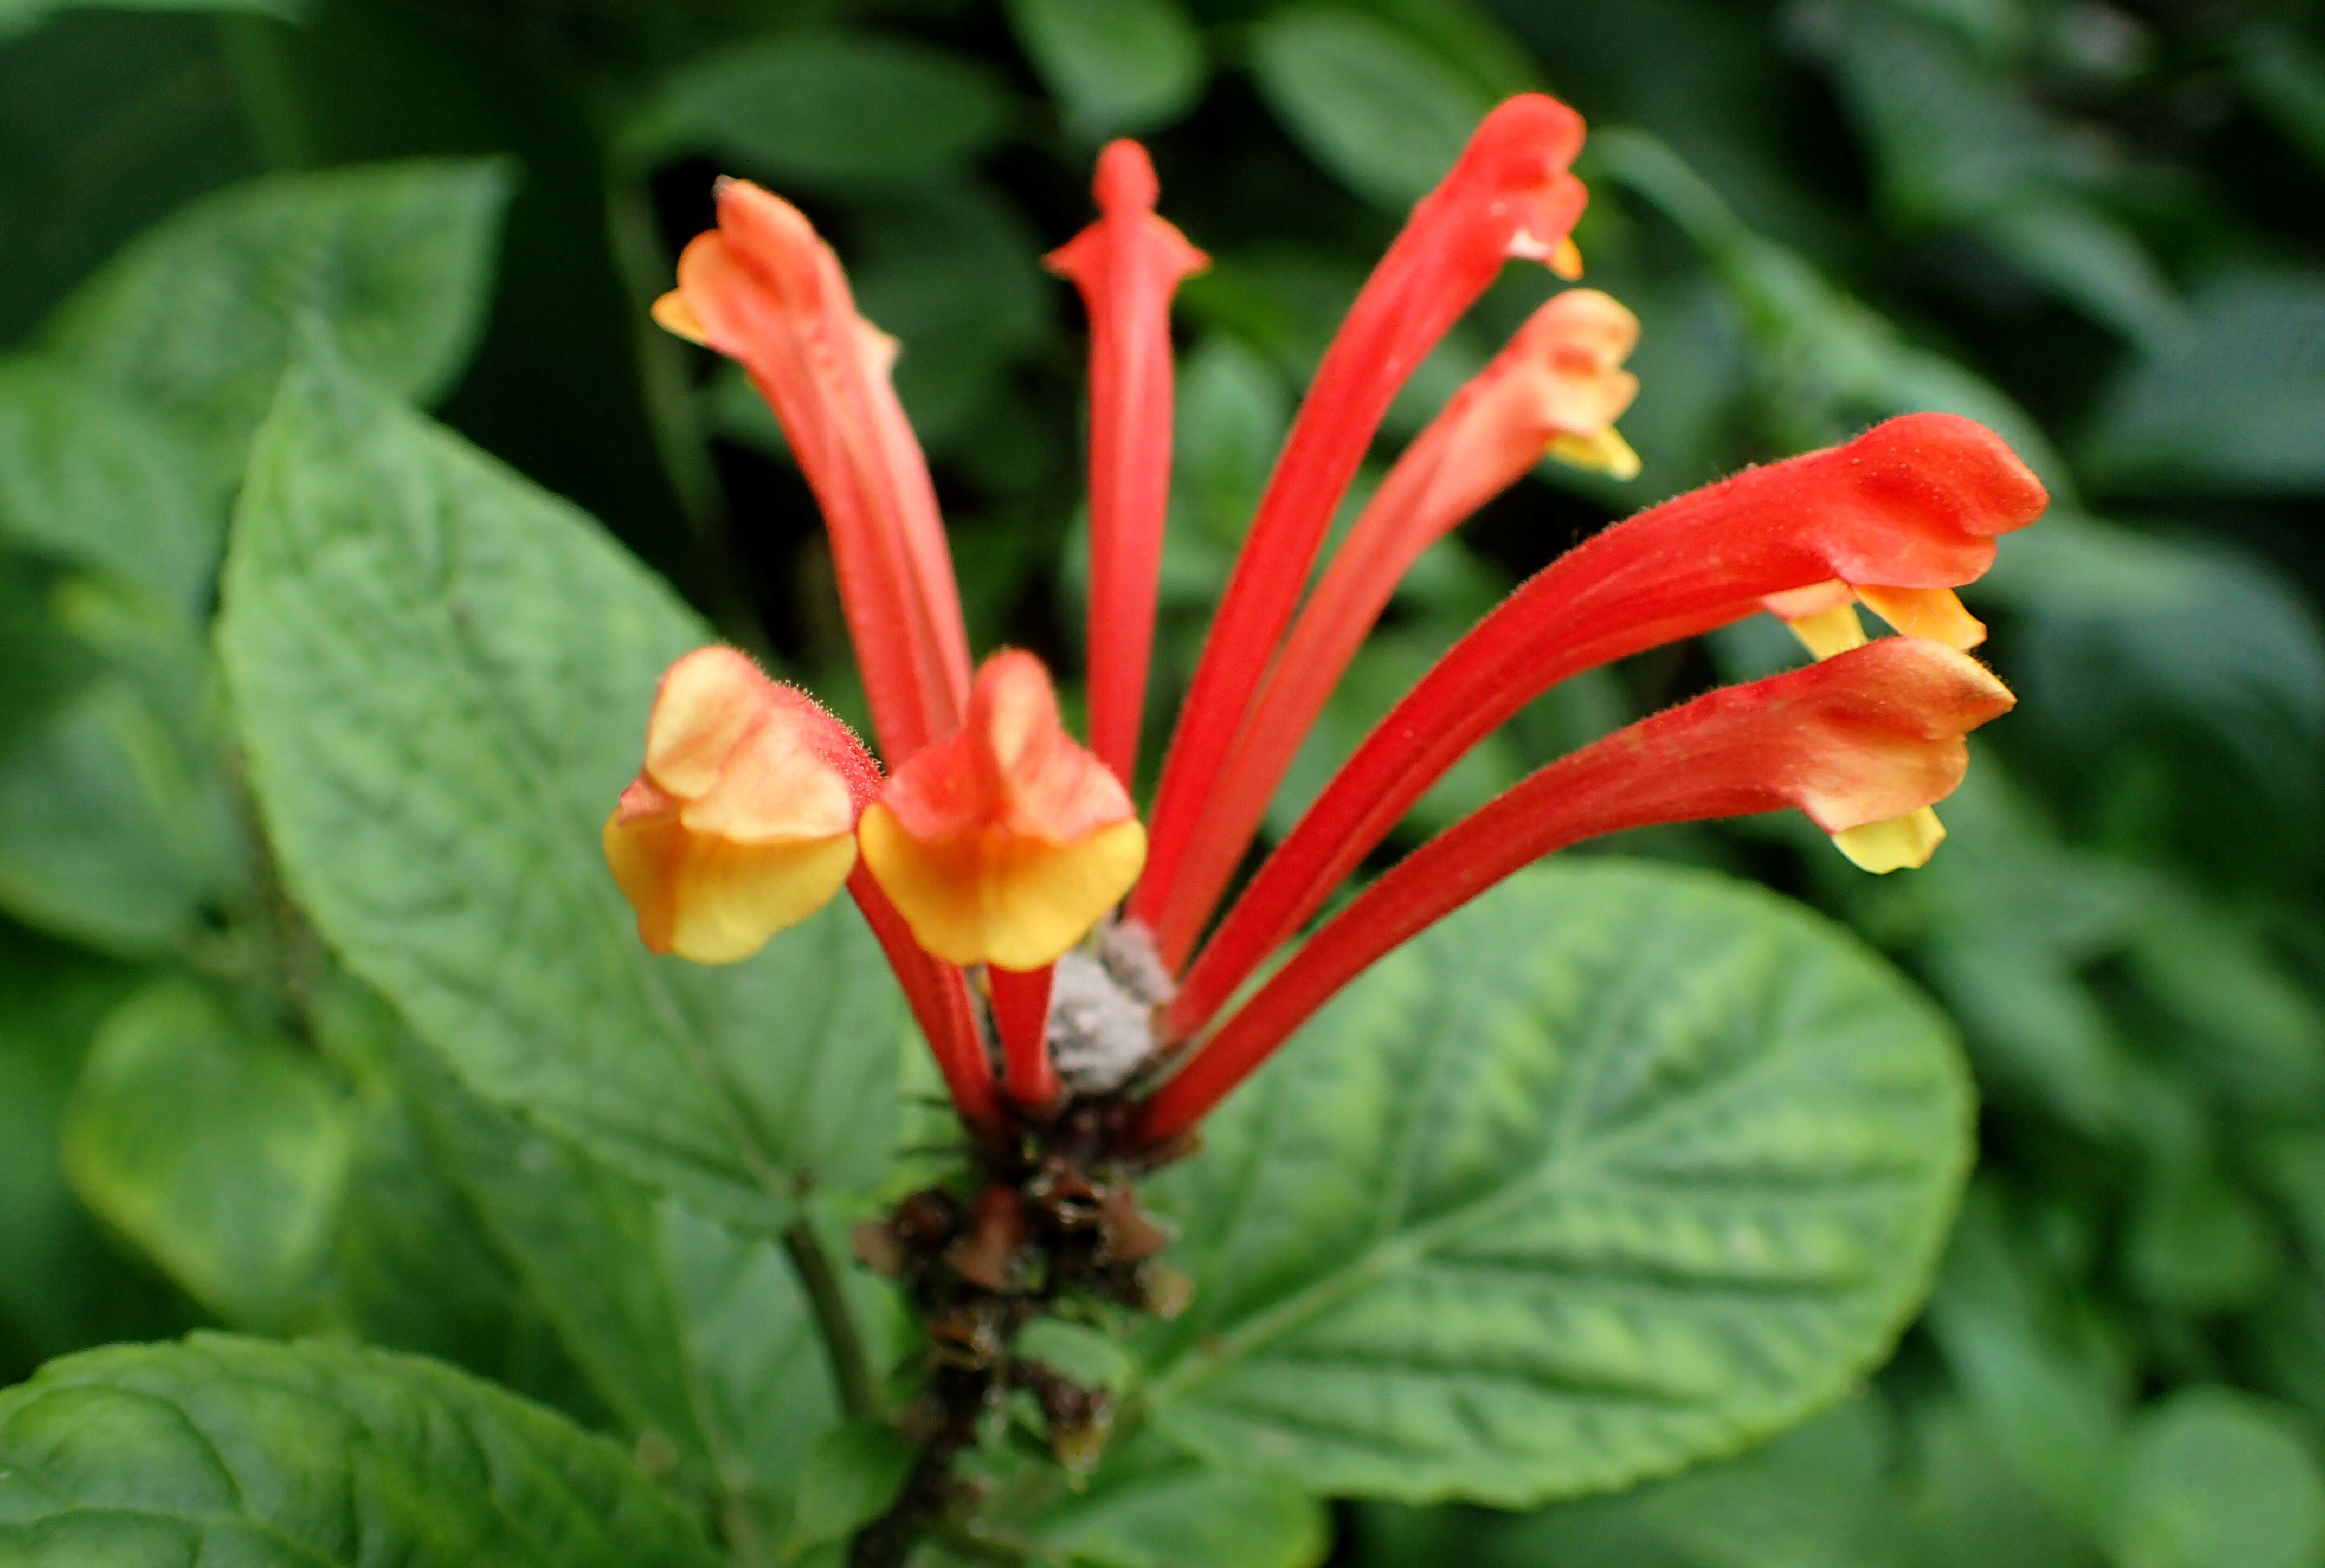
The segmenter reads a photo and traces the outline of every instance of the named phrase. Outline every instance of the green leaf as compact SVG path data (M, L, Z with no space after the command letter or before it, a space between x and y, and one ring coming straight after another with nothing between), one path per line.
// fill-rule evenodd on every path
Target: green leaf
M206 897L221 883L220 844L231 826L218 820L223 802L216 778L200 771L143 694L124 678L106 678L86 687L0 755L0 909L34 927L119 954L134 955L167 952L187 936Z
M721 1497L729 1522L746 1513L759 1539L778 1539L791 1522L792 1497L812 1449L839 1418L824 1351L792 1267L773 1244L727 1231L483 1104L407 1046L398 1055L397 1075L437 1158L573 1360L644 1453L666 1453L691 1482Z
M901 1491L918 1456L918 1448L894 1426L885 1422L861 1419L834 1427L817 1443L800 1471L798 1507L791 1540L794 1550L840 1540L883 1514Z
M1188 1228L1172 1257L1200 1282L1194 1308L1150 1340L1148 1399L1162 1435L1219 1465L1278 1471L1318 1490L1423 1501L1454 1497L1511 1506L1627 1483L1742 1447L1828 1404L1885 1355L1925 1290L1968 1160L1969 1088L1944 1020L1892 972L1824 923L1767 894L1696 872L1603 861L1526 872L1392 955L1348 990L1205 1128L1205 1151L1153 1184L1153 1195Z
M789 30L709 51L672 74L630 125L630 140L642 154L661 159L698 152L722 157L783 181L845 190L911 182L957 166L988 148L1006 129L1009 101L986 66L962 55L901 39L822 30Z
M1038 242L1014 208L981 183L962 180L875 206L859 218L850 258L851 282L865 316L900 341L894 381L915 431L930 452L942 454L973 433L977 417L1008 396L1005 371L1043 341L1051 329L1052 291L1040 269Z
M1612 1496L1587 1498L1521 1517L1472 1511L1369 1508L1362 1525L1366 1540L1402 1545L1401 1559L1411 1564L1459 1563L1473 1568L1517 1568L1555 1563L1558 1568L1903 1568L1915 1561L1899 1527L1902 1503L1885 1473L1894 1442L1879 1399L1858 1397L1745 1455Z
M45 346L85 373L181 418L207 445L214 475L227 477L242 470L245 446L282 376L296 321L315 317L355 367L393 390L424 402L449 390L476 343L488 302L496 230L514 181L501 161L423 161L267 177L203 198L133 243L59 307L44 330Z
M1663 142L1638 130L1621 128L1594 135L1584 160L1585 179L1605 179L1633 190L1670 219L1704 254L1733 297L1763 353L1765 385L1758 401L1776 437L1792 450L1829 444L1856 432L1869 419L1925 410L1947 410L1977 420L2002 436L2062 503L2073 497L2072 477L2043 431L2007 394L1956 362L1910 343L1891 321L1833 282L1805 257L1751 228L1690 164Z
M2091 1533L2104 1521L2117 1459L2122 1399L2105 1366L2082 1345L2069 1343L2043 1320L2033 1288L1987 1193L1979 1193L1966 1210L1927 1319L1956 1385L1989 1444L2057 1517Z
M2195 290L2184 327L2157 338L2110 388L2084 447L2086 459L2107 485L2137 490L2217 490L2264 493L2310 493L2325 488L2325 272L2245 272L2219 277Z
M138 979L134 971L0 925L0 993L9 1000L0 1010L0 1342L16 1341L41 1360L112 1339L147 1338L182 1332L188 1320L165 1286L131 1265L99 1235L65 1182L59 1154L61 1118L97 1026ZM0 1379L27 1374L32 1367L11 1368L0 1352Z
M718 1562L693 1523L654 1490L621 1449L549 1412L432 1361L317 1342L288 1345L200 1333L181 1345L108 1348L51 1364L32 1382L0 1394L0 1558L30 1565L233 1562L307 1567L392 1562L412 1568L714 1568Z
M315 1058L229 1017L211 995L188 982L160 981L124 1003L101 1028L65 1119L61 1156L75 1191L91 1209L139 1245L194 1296L231 1322L272 1329L291 1324L314 1305L354 1141L348 1108Z
M647 955L601 856L600 824L637 765L643 724L662 669L709 634L672 595L580 514L320 358L295 367L256 446L229 554L221 645L261 805L288 883L352 969L388 998L471 1089L718 1214L777 1225L803 1185L848 1190L877 1182L892 1147L901 1005L876 947L853 910L838 905L783 935L754 961L714 969Z
M1324 1560L1332 1545L1329 1519L1323 1502L1272 1476L1210 1467L1150 1440L1127 1442L1110 1453L1084 1487L1040 1510L1023 1526L1024 1536L1087 1568L1176 1568L1184 1563L1206 1568L1312 1568Z
M1432 55L1408 33L1372 16L1334 6L1302 5L1279 12L1258 25L1252 42L1252 64L1264 97L1288 131L1315 160L1350 189L1389 210L1401 212L1441 179L1491 104L1480 88Z
M2141 1420L2130 1437L2117 1535L2117 1561L2126 1568L2306 1568L2325 1550L2325 1480L2313 1450L2296 1430L2290 1411L2233 1388L2199 1386L2180 1388Z
M134 11L249 13L289 21L297 21L303 8L296 0L0 0L0 40L34 26L53 14L66 10L100 8Z
M0 538L54 558L112 574L190 613L205 607L224 534L226 499L205 466L202 452L173 426L136 403L34 356L0 359Z
M1180 0L1112 0L1099 6L1071 0L1010 0L1009 16L1019 41L1075 130L1087 138L1144 130L1173 121L1191 106L1202 87L1206 65L1202 38Z

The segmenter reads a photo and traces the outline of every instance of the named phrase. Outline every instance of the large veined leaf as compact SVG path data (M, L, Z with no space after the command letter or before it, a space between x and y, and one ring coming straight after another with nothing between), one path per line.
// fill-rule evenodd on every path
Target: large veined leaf
M207 441L219 474L240 471L245 440L264 412L286 363L295 324L314 318L359 370L397 392L424 401L444 392L465 363L485 317L500 216L514 185L507 167L496 161L422 161L265 178L204 198L135 240L61 305L44 330L47 346L89 374L181 416Z
M692 1522L656 1490L623 1450L549 1412L432 1361L320 1342L288 1345L199 1333L183 1344L104 1349L52 1363L31 1382L0 1394L0 1560L37 1568L111 1563L403 1564L406 1568L464 1568L485 1562L509 1568L710 1568L718 1562Z
M1206 1149L1152 1189L1189 1230L1172 1255L1200 1284L1192 1310L1151 1341L1145 1399L1163 1436L1216 1463L1277 1471L1320 1490L1419 1501L1457 1497L1509 1506L1621 1485L1744 1446L1829 1403L1883 1357L1925 1291L1969 1158L1970 1090L1948 1026L1902 979L1835 928L1770 895L1696 872L1602 862L1531 871L1391 956L1336 1001L1206 1126Z
M1252 65L1270 106L1305 150L1349 189L1385 208L1399 212L1431 188L1450 166L1490 103L1484 92L1400 28L1359 12L1328 5L1298 5L1264 22L1254 37Z
M598 849L601 821L635 768L658 673L678 654L709 640L702 625L588 520L321 358L294 368L256 445L229 555L221 644L261 804L289 884L351 967L388 997L469 1086L719 1215L773 1224L805 1185L848 1187L875 1180L891 1147L901 1007L876 949L852 909L835 905L741 964L709 970L646 954Z
M824 1351L792 1266L771 1241L738 1236L481 1103L407 1049L398 1074L440 1167L466 1196L491 1242L554 1329L568 1354L644 1452L664 1452L702 1490L718 1494L729 1523L758 1540L780 1540L792 1523L792 1488L815 1443L839 1420Z

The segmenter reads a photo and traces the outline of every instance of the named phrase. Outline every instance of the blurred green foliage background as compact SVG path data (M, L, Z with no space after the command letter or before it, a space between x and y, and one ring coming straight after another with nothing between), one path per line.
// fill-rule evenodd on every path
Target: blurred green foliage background
M1522 1517L1344 1508L1336 1550L1347 1562L1704 1568L2296 1568L2325 1563L2325 30L2302 0L253 0L107 9L0 0L0 344L69 343L58 302L137 234L210 191L272 171L437 154L496 154L469 197L479 213L513 190L488 318L456 384L457 346L403 346L449 424L606 521L734 636L848 709L848 666L818 519L778 433L738 375L651 328L644 312L727 171L796 198L840 249L866 315L903 342L897 383L935 466L978 648L1010 641L1078 668L1080 318L1037 258L1085 222L1090 159L1110 134L1149 142L1171 216L1216 262L1181 294L1181 418L1161 682L1181 680L1305 374L1400 217L1498 96L1546 88L1589 117L1589 276L1642 318L1639 402L1622 425L1646 471L1627 485L1544 469L1423 561L1278 802L1278 826L1427 660L1519 577L1607 520L1720 475L1924 407L1968 412L2005 434L2052 485L2055 507L1969 595L2023 706L1987 734L1928 871L1867 880L1801 823L1656 832L1615 847L1734 869L1837 913L1918 976L1962 1023L1984 1094L1980 1167L1933 1305L1874 1388L1755 1455L1636 1492ZM314 1321L310 1274L359 1269L332 1239L362 1202L279 1179L224 1201L256 1252L186 1250L203 1216L166 1212L137 1164L153 1144L118 1098L147 1037L201 995L134 989L159 973L244 973L256 962L236 935L271 917L190 629L121 599L71 556L25 482L60 430L0 419L0 1382L69 1349L216 1320L265 1328ZM1755 625L1569 685L1465 761L1407 826L1424 831L1567 748L1710 684L1788 661L1781 629ZM221 1031L212 1078L223 1104L264 1106L292 1168L343 1174L354 1155L336 1090L296 1051L248 1061ZM1407 436L1553 284L1515 268L1414 378L1388 429ZM230 482L125 415L95 410L150 507L223 510ZM506 1321L496 1373L542 1392L567 1379L534 1326ZM125 574L206 612L213 561L133 558ZM173 324L155 324L155 356L123 373L166 399ZM295 929L265 963L300 964Z

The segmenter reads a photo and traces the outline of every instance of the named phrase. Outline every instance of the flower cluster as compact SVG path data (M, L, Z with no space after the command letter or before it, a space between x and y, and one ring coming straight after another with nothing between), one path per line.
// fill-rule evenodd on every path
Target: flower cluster
M649 721L645 764L606 825L606 850L649 946L707 963L737 960L848 887L887 953L962 1114L976 1128L1040 1122L1078 1094L1129 1093L1140 1147L1172 1147L1343 984L1397 945L1530 862L1577 841L1633 826L1797 807L1868 871L1922 864L1943 834L1931 807L1960 780L1966 733L2012 706L2009 692L1966 652L1984 636L1952 593L1990 566L1996 535L2032 521L2046 505L2042 487L1997 438L1971 421L1934 413L1893 420L1841 446L1746 472L1612 525L1529 579L1449 650L1367 737L1222 912L1221 904L1293 755L1408 568L1423 550L1547 457L1627 477L1638 465L1614 426L1636 388L1623 365L1638 327L1621 304L1579 287L1555 294L1408 447L1317 574L1333 516L1406 376L1513 258L1576 278L1581 120L1554 99L1528 94L1501 105L1404 226L1341 324L1290 431L1211 623L1143 824L1133 799L1172 460L1171 297L1207 259L1155 211L1157 181L1141 147L1118 141L1098 161L1096 222L1049 259L1079 291L1090 318L1088 747L1065 732L1048 671L1029 653L1002 650L974 668L930 476L887 376L895 346L857 315L838 262L796 208L747 182L720 185L718 227L690 244L657 319L742 364L773 409L823 512L884 770L844 725L728 649L699 650L672 667ZM1253 977L1294 939L1419 798L1474 745L1549 687L1587 669L1765 611L1789 622L1816 662L1659 713L1548 765L1427 843L1331 915L1255 988ZM1867 642L1859 604L1899 634Z

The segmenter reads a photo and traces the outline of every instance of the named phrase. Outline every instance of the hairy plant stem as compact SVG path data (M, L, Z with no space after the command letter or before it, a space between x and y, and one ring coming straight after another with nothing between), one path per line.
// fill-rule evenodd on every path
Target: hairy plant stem
M829 1360L834 1388L843 1412L852 1420L877 1419L881 1412L877 1388L857 1323L846 1301L841 1278L805 1213L782 1232L782 1241L805 1293Z

